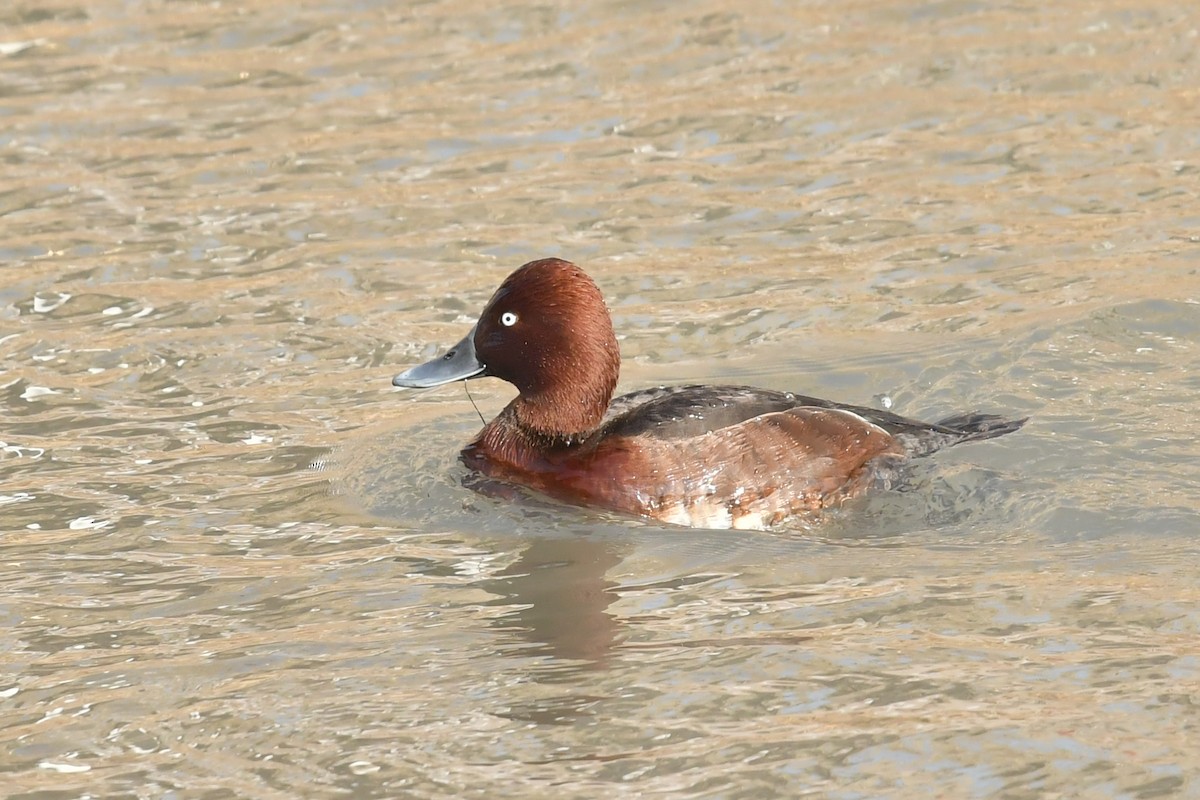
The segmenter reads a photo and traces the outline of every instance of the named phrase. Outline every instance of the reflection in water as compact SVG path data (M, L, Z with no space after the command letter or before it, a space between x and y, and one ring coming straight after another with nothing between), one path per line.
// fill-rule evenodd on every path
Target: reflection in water
M581 537L536 539L523 551L516 562L482 585L484 589L500 596L496 605L511 606L513 610L498 619L496 625L501 630L515 633L536 645L533 652L551 656L557 660L584 662L581 668L602 668L608 665L612 650L618 641L619 623L607 610L617 596L613 590L617 583L606 579L606 572L622 560L615 545ZM528 655L530 651L522 648L521 655Z

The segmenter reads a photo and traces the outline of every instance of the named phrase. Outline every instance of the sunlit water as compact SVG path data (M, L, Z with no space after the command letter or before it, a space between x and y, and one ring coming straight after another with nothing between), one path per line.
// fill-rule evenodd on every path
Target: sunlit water
M459 3L11 3L0 11L0 442L0 784L6 797L1107 797L1199 796L1200 460L1197 456L1200 337L1200 20L1191 4L769 3L476 5ZM915 463L903 487L834 513L823 525L764 533L683 531L527 498L519 503L469 492L455 454L480 423L461 385L420 394L392 391L390 376L460 338L499 281L519 263L551 254L581 262L608 296L625 356L622 389L694 380L747 383L891 408L927 419L970 408L1033 417L1022 432ZM512 389L479 380L471 391L484 416L498 412Z

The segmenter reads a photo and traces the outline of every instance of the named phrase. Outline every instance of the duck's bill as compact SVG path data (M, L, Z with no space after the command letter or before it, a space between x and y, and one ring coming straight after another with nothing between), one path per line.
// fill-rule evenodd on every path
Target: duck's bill
M486 369L477 359L473 343L475 329L473 328L465 338L439 358L412 368L394 377L392 382L393 386L405 388L430 388L482 375Z

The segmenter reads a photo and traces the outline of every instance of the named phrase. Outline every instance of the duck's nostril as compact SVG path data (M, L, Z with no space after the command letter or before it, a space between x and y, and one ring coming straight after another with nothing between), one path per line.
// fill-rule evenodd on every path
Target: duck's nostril
M443 360L448 360L452 359L456 352L456 350L452 349L447 352L443 358Z

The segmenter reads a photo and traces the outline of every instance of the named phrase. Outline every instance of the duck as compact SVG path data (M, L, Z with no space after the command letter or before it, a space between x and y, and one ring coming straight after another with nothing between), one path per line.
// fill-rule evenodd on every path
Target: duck
M394 376L392 386L420 390L489 376L512 383L519 394L463 448L460 459L470 471L488 480L523 487L561 501L685 527L717 529L771 529L793 520L820 520L824 512L891 480L903 463L955 445L1003 436L1021 428L1027 420L969 411L930 424L876 408L840 403L788 392L737 385L688 384L646 388L614 398L622 360L609 311L598 286L582 268L561 258L544 258L524 264L505 278L464 338L439 357Z

